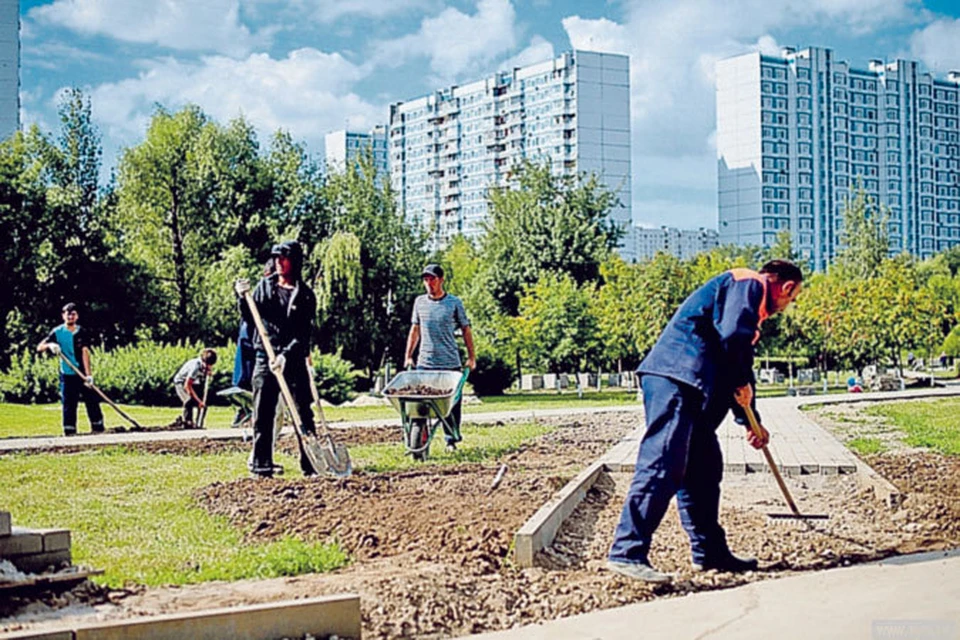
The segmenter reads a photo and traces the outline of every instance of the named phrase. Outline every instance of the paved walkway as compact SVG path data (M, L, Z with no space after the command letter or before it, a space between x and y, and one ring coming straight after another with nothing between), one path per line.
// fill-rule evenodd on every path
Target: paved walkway
M633 640L637 638L765 640L772 637L787 639L832 638L956 640L960 635L960 555L957 551L899 557L877 563L757 582L733 589L699 593L610 609L501 632L472 636L475 640Z
M757 408L764 426L771 434L769 449L784 475L856 473L863 464L832 435L812 421L799 406L826 403L846 403L960 396L960 388L952 386L945 388L839 395L767 398L758 399ZM723 452L726 473L746 473L766 470L766 464L761 452L746 444L745 428L733 422L732 414L728 416L717 432ZM644 425L640 425L607 453L602 459L609 469L616 471L633 472Z

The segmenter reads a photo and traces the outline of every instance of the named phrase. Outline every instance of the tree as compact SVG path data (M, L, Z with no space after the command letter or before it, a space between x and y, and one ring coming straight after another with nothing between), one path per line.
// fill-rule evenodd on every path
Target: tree
M517 168L512 186L491 188L489 195L489 218L485 226L486 233L481 245L484 266L495 296L503 312L509 315L516 315L523 287L535 284L544 273L567 273L578 285L597 280L600 265L617 245L622 233L608 215L617 202L616 196L602 186L595 176L554 176L549 164L537 165L526 163Z
M599 351L597 322L590 309L590 300L594 293L594 286L590 283L579 286L570 274L545 273L535 285L526 289L520 300L520 315L513 320L525 358L541 369L557 373L579 371L592 366Z
M840 233L840 249L831 268L850 278L869 278L889 255L888 211L883 207L876 204L860 186L852 199L848 198L843 208L842 229Z

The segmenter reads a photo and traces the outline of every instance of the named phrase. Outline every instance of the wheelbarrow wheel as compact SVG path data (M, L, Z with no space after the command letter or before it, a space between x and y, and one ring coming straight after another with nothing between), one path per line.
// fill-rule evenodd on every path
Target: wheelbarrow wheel
M411 423L408 445L412 452L413 459L417 461L425 461L428 457L428 450L426 446L429 436L427 421L423 419L413 419Z

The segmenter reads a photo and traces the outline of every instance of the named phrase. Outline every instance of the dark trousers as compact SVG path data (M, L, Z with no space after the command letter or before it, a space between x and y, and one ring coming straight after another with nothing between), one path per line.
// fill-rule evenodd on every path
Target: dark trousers
M270 368L265 354L258 352L252 374L254 424L252 472L259 475L273 475L273 440L274 422L280 390L279 382ZM315 430L311 408L312 396L305 358L294 358L287 361L283 375L293 395L295 406L290 409L298 412L304 432L313 434ZM304 451L303 444L298 437L301 470L308 475L313 473L313 468Z
M196 400L192 396L184 402L183 407L183 413L182 415L184 423L193 424L193 410L199 406Z
M693 561L698 563L729 554L725 532L718 522L723 462L716 431L728 411L733 392L718 391L707 403L697 389L661 376L643 375L641 382L644 398L647 429L640 446L635 470L608 558L620 562L649 564L648 556L653 534L661 522L671 498L676 495L681 522L690 539Z
M62 425L65 433L77 433L77 411L79 400L83 399L91 426L92 432L99 432L104 430L104 420L98 397L94 392L86 387L80 375L60 373L60 393L62 405Z
M447 426L446 422L440 422L443 428L445 441L448 445L462 441L462 437L460 433L460 429L462 422L462 393L455 405L451 408L451 412L447 418L447 422L451 422L454 427L453 431ZM426 367L417 366L415 370L430 371L449 371L449 369L434 369Z

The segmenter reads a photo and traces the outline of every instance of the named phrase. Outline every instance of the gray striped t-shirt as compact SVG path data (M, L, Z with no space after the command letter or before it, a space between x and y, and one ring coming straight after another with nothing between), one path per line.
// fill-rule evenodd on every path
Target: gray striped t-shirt
M411 323L420 326L420 349L416 366L431 369L457 370L461 368L460 355L455 336L455 330L470 325L461 300L454 295L446 294L441 298L434 300L425 294L417 297L414 304Z

